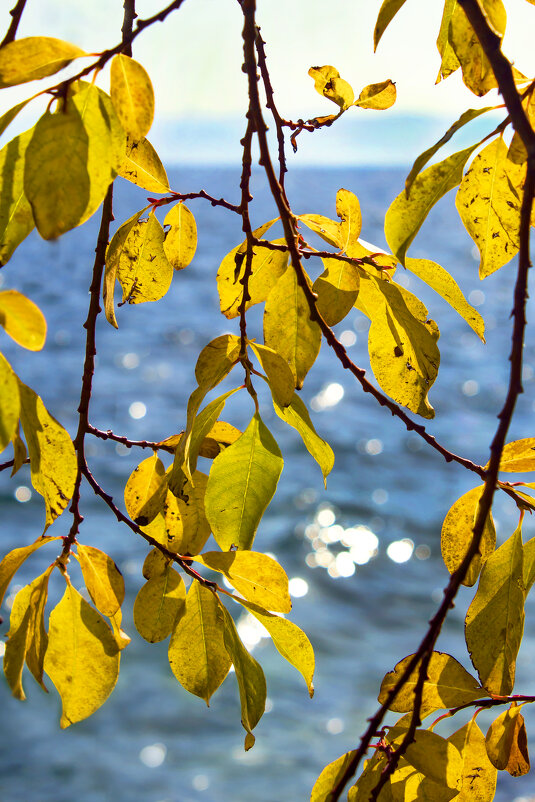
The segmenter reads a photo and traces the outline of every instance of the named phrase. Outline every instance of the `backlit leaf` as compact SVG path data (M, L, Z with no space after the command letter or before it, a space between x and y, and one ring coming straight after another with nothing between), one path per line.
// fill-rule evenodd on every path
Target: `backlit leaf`
M226 375L230 372L237 362L240 351L240 339L234 335L224 334L209 342L202 350L198 357L195 369L195 377L200 388L204 390L205 394L219 384Z
M505 770L514 777L521 776L529 772L530 763L524 719L520 711L522 706L512 706L504 712L491 724L486 736L486 751L491 762L498 770Z
M126 247L126 243L129 235L141 216L149 207L145 207L123 223L115 233L107 248L105 260L106 264L103 285L103 298L105 310L105 314L108 322L116 328L118 327L115 315L114 296L114 292L117 273L120 262Z
M122 619L122 612L120 607L113 616L110 616L110 620L112 628L113 635L118 648L121 652L131 641L131 639L121 627Z
M458 499L449 510L443 522L441 536L441 552L446 566L450 574L459 568L471 542L480 499L483 491L483 485L469 491ZM489 514L484 529L479 550L472 560L462 584L470 587L475 584L485 562L495 549L496 541L496 532L492 515Z
M414 735L414 739L408 746L404 754L404 759L414 767L421 774L439 784L458 791L460 790L463 761L458 748L450 741L429 730L417 729ZM397 726L389 729L386 739L395 747L399 747L407 730Z
M384 110L389 108L396 102L396 84L389 79L379 83L369 85L364 87L354 105L365 109Z
M190 586L186 598L186 612L180 619L171 637L168 653L171 668L176 678L187 691L205 700L208 706L211 697L221 684L227 675L231 665L223 637L223 612L216 595L195 580Z
M331 66L326 65L321 67L311 67L307 73L315 80L315 88L318 92L338 105L343 110L347 109L354 101L354 93L352 88L349 83L340 77L338 71Z
M160 642L169 636L173 630L179 616L184 615L186 600L186 589L180 574L168 564L163 572L149 579L142 587L136 596L133 612L135 625L140 635L150 643Z
M462 68L463 82L473 93L480 97L484 95L490 90L498 86L494 73L476 34L469 21L461 5L457 3L452 10L449 29L449 41ZM491 28L496 35L502 37L505 30L506 20L506 12L501 0L482 0L483 12L488 20Z
M186 267L194 257L197 245L197 230L194 215L183 203L178 203L169 210L164 220L164 225L171 226L164 239L164 249L168 259L175 270L180 270Z
M355 194L343 188L337 191L336 200L336 211L341 220L340 227L340 237L342 244L342 250L347 252L347 248L357 243L362 227L362 219L359 200Z
M56 38L35 36L18 39L3 46L0 52L0 88L17 85L30 81L43 78L56 73L69 64L72 60L88 55L85 51L70 43Z
M297 219L318 235L329 244L341 250L342 250L345 244L341 234L340 223L322 215L312 214L307 214L303 215L299 215Z
M246 303L246 310L255 304L264 302L280 277L286 269L288 264L288 252L270 249L266 247L254 245L251 267L251 273L248 284L248 292L250 297ZM229 319L238 317L244 289L240 279L243 278L247 260L243 258L238 268L237 260L241 245L229 252L222 261L217 274L217 281L221 312ZM273 240L274 244L285 245L285 239Z
M298 431L302 438L305 446L320 467L325 483L327 477L334 465L334 454L329 444L318 435L314 427L305 404L295 392L291 402L287 407L281 407L274 399L274 407L277 414L281 419Z
M183 489L183 498L176 498L172 492L167 492L161 516L164 536L161 541L169 550L179 554L194 555L200 552L209 536L211 531L210 526L206 518L204 507L204 501L208 476L200 471L194 471L193 476L194 485L187 481Z
M406 258L405 267L433 289L462 317L484 343L484 321L478 311L468 303L455 280L445 269L435 262L425 259Z
M123 54L117 54L111 62L110 83L110 95L120 121L124 129L133 140L138 141L146 136L152 124L154 113L154 94L151 80L145 69L137 61Z
M482 570L477 591L467 613L465 623L465 638L472 662L478 672L481 683L490 694L509 695L514 687L516 656L522 640L524 622L523 551L520 528L489 557Z
M524 544L524 560L523 581L526 597L531 589L535 580L535 538L532 538Z
M246 731L245 744L245 751L249 750L255 743L255 738L252 732L265 711L266 697L266 683L262 668L246 649L241 641L231 616L226 609L221 605L224 621L224 640L225 646L234 666L239 689L241 708L241 723Z
M401 263L405 265L405 255L408 249L433 206L449 191L460 183L464 166L477 145L473 145L450 156L443 161L433 165L422 172L415 178L408 199L405 191L399 194L388 209L385 218L385 234L388 244Z
M458 796L458 787L449 787L442 782L437 782L430 778L410 764L405 758L401 758L397 768L390 780L389 789L390 796L385 797L391 802L405 802L405 800L428 800L434 802L448 802ZM382 762L383 769L386 763ZM383 798L379 796L381 802Z
M0 134L4 133L4 132L12 121L14 120L19 113L35 96L31 97L19 103L0 116Z
M423 716L434 710L452 708L472 701L486 695L474 677L465 670L463 666L449 654L438 652L433 652L430 660L426 678L423 688L421 712ZM418 680L419 666L413 671L388 709L398 712L406 712L414 709L414 690ZM382 681L378 700L382 704L386 701L388 694L398 682L405 670L414 655L410 655L399 662L392 671L387 673Z
M437 48L441 56L441 63L436 83L439 83L441 79L445 79L459 68L460 63L450 42L450 24L452 14L457 4L457 0L446 0L445 3L439 32L437 40Z
M4 450L12 439L16 436L18 429L18 421L20 413L20 402L18 382L17 378L8 362L0 352L0 451Z
M21 421L28 449L31 466L31 478L33 487L45 499L46 515L45 531L68 505L73 493L78 467L73 444L66 430L50 415L39 396L30 388L19 381L19 388L21 403Z
M276 401L282 406L286 406L290 403L294 393L294 378L291 370L287 362L273 349L263 345L251 343L251 347L261 364L266 374L270 388Z
M44 345L46 337L46 321L40 309L28 298L15 290L0 291L0 323L8 334L21 346L33 351L41 350Z
M124 599L125 590L123 577L114 561L103 551L94 547L77 543L77 555L81 568L86 588L93 602L99 611L106 616L113 617L121 606Z
M282 567L272 558L265 554L249 551L220 552L216 551L205 553L196 557L195 561L223 574L234 588L249 601L269 611L287 613L291 610L291 601L288 590L288 578Z
M0 563L0 605L7 589L15 574L26 559L38 549L42 546L50 542L61 539L57 536L51 537L47 536L42 536L29 545L12 550L4 557Z
M0 265L6 264L19 244L23 241L34 228L34 222L31 206L24 192L24 172L26 148L33 134L33 128L10 140L0 151L0 173L1 177L0 208Z
M332 327L344 319L355 303L358 293L360 281L356 266L342 260L322 258L322 262L325 270L315 281L313 285L313 290L318 296L316 303L318 310L328 326Z
M127 482L124 495L125 505L129 516L139 525L144 526L151 522L162 509L167 491L167 482L164 465L155 453L152 456L144 460L134 469Z
M486 277L511 260L519 249L519 231L521 198L520 185L524 167L512 163L507 158L507 147L502 138L498 136L477 155L462 181L456 197L456 206L465 227L477 246L481 256L479 271L480 278Z
M458 749L462 757L463 765L461 776L461 789L459 794L456 798L457 802L492 802L495 794L497 771L489 760L485 744L485 738L475 720L472 719L447 739Z
M253 417L245 432L237 441L215 458L209 476L205 500L206 515L216 541L222 550L227 551L233 546L239 549L251 549L256 531L263 514L274 494L283 465L282 456L275 440L257 413Z
M502 452L500 463L500 471L507 472L517 472L521 473L535 471L535 438L525 438L523 439L514 441L505 445Z
M15 475L25 462L28 456L26 446L20 435L20 421L12 439L14 456L11 477ZM18 383L17 385L17 391L18 389Z
M369 802L370 796L380 779L382 772L386 765L386 756L377 749L372 758L365 761L363 770L355 785L351 786L348 792L348 802ZM399 802L393 798L390 781L385 784L379 796L379 802ZM332 802L327 795L325 802ZM402 795L401 799L405 799ZM403 759L399 762L402 763Z
M374 49L375 51L384 32L391 21L404 4L406 0L383 0L378 16L374 32Z
M135 141L128 137L126 146L125 159L118 171L119 175L134 184L148 191L163 194L170 191L167 175L164 167L157 153L149 141L145 138Z
M308 372L317 358L321 344L321 330L317 322L310 319L310 308L304 292L298 283L296 271L290 265L271 292L266 302L264 316L264 342L286 359L294 375L296 388L300 389Z
M169 289L173 274L173 269L167 258L164 248L164 230L152 211L147 220L135 222L128 234L118 260L116 277L121 285L123 292L122 303L133 304L156 301L163 297Z
M357 750L353 750L346 753L327 765L322 771L315 783L311 793L310 802L330 802L331 798L331 792L333 788L343 776Z
M151 579L164 574L170 561L161 551L161 550L155 547L147 555L144 561L142 572L145 579Z
M71 584L67 584L64 596L50 614L49 641L44 663L44 669L59 693L62 703L60 726L64 728L91 715L105 702L115 686L119 671L120 653L114 636L101 615L89 605Z

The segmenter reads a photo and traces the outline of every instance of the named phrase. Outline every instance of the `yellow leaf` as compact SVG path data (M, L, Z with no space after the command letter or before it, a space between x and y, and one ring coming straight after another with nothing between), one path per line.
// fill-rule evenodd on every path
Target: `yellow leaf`
M443 522L441 536L441 549L443 560L450 574L459 568L471 542L480 499L483 491L483 485L469 491L458 499L449 510ZM489 512L483 533L479 550L472 560L462 584L471 587L475 584L485 562L495 549L496 541L496 532L492 516Z
M352 87L343 79L339 75L338 71L331 66L326 65L321 67L311 67L307 73L315 80L315 88L318 92L338 105L343 110L347 109L354 101L354 95Z
M460 790L463 763L461 755L455 744L428 730L417 729L414 735L414 739L408 746L404 754L404 759L420 773L437 784L453 789L457 792ZM407 731L405 728L395 726L389 729L387 739L394 748L398 747Z
M348 802L369 802L370 796L380 779L382 772L386 765L386 756L377 749L372 758L365 761L363 770L355 785L350 788L348 792ZM379 796L379 802L397 802L392 795L391 786L392 778L384 786ZM325 802L330 802L328 795ZM432 802L438 802L437 799ZM401 759L400 764L402 763L403 759ZM398 775L397 771L394 776ZM404 799L403 795L400 799Z
M157 301L163 297L169 289L173 274L173 269L167 258L164 248L164 230L152 211L147 220L135 222L128 233L122 249L118 255L118 260L116 277L121 285L123 292L122 303L134 304Z
M457 802L493 802L495 794L497 771L489 760L485 744L485 738L475 720L472 719L447 739L458 749L462 757L463 765L461 776L461 789L459 794L456 798Z
M168 653L171 668L176 678L187 691L205 700L208 705L213 694L219 687L227 675L231 665L231 660L226 650L223 635L223 615L217 597L213 592L194 580L187 593L185 614L181 617L171 637Z
M9 125L16 117L23 108L32 100L37 96L35 95L32 97L27 99L16 105L3 114L0 118L0 133L2 135Z
M359 237L362 225L362 219L359 200L355 194L343 188L338 190L336 197L336 211L341 220L339 231L342 248L344 252L350 247L358 242Z
M152 84L149 76L141 64L127 56L120 54L114 57L111 64L110 83L110 95L120 121L124 129L133 140L137 141L145 137L151 127L154 115L154 94Z
M480 97L484 95L490 90L498 86L494 73L475 32L468 20L461 4L457 3L452 11L449 28L449 41L462 68L463 82L473 93ZM482 0L482 10L493 32L501 38L504 34L506 23L506 12L501 0Z
M226 609L220 604L224 619L224 640L225 646L234 666L239 689L241 708L241 723L246 731L245 744L245 751L249 750L255 743L255 738L252 732L265 711L266 695L266 683L262 668L246 649L240 639L232 618Z
M149 524L163 508L167 490L167 483L165 467L155 453L152 456L142 461L135 469L130 476L125 487L124 498L127 511L134 522L141 526Z
M274 494L283 466L283 460L277 444L257 412L241 437L224 451L213 461L206 490L205 503L206 516L211 526L214 537L220 548L225 551L234 546L239 549L251 549L257 528L264 513Z
M11 367L2 354L0 352L0 452L4 450L12 439L16 437L18 430L18 423L20 412L20 402L18 380Z
M4 557L0 563L0 604L1 604L8 586L16 573L24 561L40 547L50 542L61 539L57 536L52 537L48 536L41 536L35 541L27 546L17 548L11 551Z
M322 472L325 485L327 477L334 465L334 454L329 444L318 435L314 427L305 404L295 392L291 402L287 407L282 407L273 399L275 411L280 418L299 432L307 449L319 466Z
M39 396L30 388L19 381L19 389L21 401L21 420L28 449L31 466L31 478L33 487L45 499L46 515L45 531L68 505L73 493L78 469L76 456L73 444L66 430L50 415Z
M519 247L519 233L521 198L520 185L524 170L523 165L515 165L507 159L507 147L502 138L498 136L477 155L462 181L456 197L456 206L465 227L477 246L481 256L479 271L480 278L484 278L494 272L513 258Z
M110 617L113 635L115 639L118 648L121 652L131 641L131 638L121 629L122 615L121 607L119 608L115 614Z
M517 472L521 473L530 472L535 470L535 438L526 438L511 442L505 445L501 455L500 466L500 471L507 472Z
M163 505L163 510L161 516L162 542L169 550L182 555L194 555L199 553L203 547L211 532L210 527L205 515L204 502L208 476L200 471L194 471L193 476L193 486L188 480L183 487L183 498L176 498L172 492L167 492Z
M67 584L64 596L50 614L49 641L44 663L44 669L59 693L62 703L61 727L65 728L91 715L105 702L115 686L119 671L120 654L115 637L99 613L87 603L71 584Z
M507 158L517 164L523 164L527 159L527 150L519 134L516 130L512 138L508 151ZM535 128L535 95L532 91L522 102L525 113L532 127Z
M325 241L332 246L342 250L345 244L341 234L341 228L340 223L332 220L324 216L315 214L306 214L297 216L298 220L303 223L311 230L318 235Z
M138 593L134 605L134 623L140 635L150 643L160 642L169 636L175 627L178 618L185 613L186 592L183 580L176 570L168 564L163 572L152 577L143 586Z
M384 32L391 21L404 4L406 0L383 0L378 16L374 32L374 49L375 51Z
M491 724L486 736L486 751L491 762L498 770L505 770L514 777L521 776L529 772L530 763L524 719L520 712L522 706L513 706L504 712Z
M251 266L251 274L248 284L249 298L246 303L246 310L252 306L265 301L278 280L287 268L288 260L288 252L270 249L262 246L255 246ZM239 309L243 295L243 286L241 282L246 265L246 260L240 250L243 246L238 246L229 253L222 261L217 274L217 281L221 312L229 319L239 316ZM286 245L285 239L273 240L273 244ZM255 232L255 236L261 237Z
M41 350L44 345L46 337L46 320L38 307L25 296L15 290L0 291L0 323L8 334L20 345L32 351Z
M123 577L113 560L104 552L94 547L77 543L77 555L81 568L86 588L94 604L101 613L112 618L120 608L124 599L125 589Z
M473 145L450 156L443 161L431 166L419 174L414 180L409 198L404 191L397 196L387 211L385 218L385 234L388 244L401 263L405 265L405 255L410 245L416 236L432 207L449 191L460 183L464 166L477 145Z
M460 67L460 63L450 42L450 24L452 14L457 4L457 0L446 0L437 41L437 48L441 56L441 63L436 83L439 83L441 79L446 78Z
M264 316L264 340L266 345L279 353L288 363L294 376L296 389L300 389L308 372L317 358L321 344L321 330L317 322L310 319L310 308L304 292L298 283L296 270L290 265L272 290L266 302Z
M62 40L50 37L26 37L9 43L3 46L0 52L0 88L17 85L30 81L43 78L53 74L61 70L75 59L88 55L85 51L70 43Z
M423 687L422 704L422 716L426 715L434 710L452 708L472 701L486 695L474 677L467 672L461 664L448 654L439 652L433 652L430 660L426 679ZM410 675L388 709L398 712L404 712L414 710L414 690L418 680L419 666ZM410 655L399 662L392 671L387 673L382 682L378 699L381 704L385 703L388 694L398 682L405 670L414 655Z
M330 802L331 796L331 791L343 776L356 753L356 749L346 753L327 765L322 771L314 785L311 793L310 802Z
M390 108L396 102L396 84L389 79L382 82L366 86L361 92L358 99L353 105L366 109L383 110Z
M197 230L194 216L184 203L178 203L169 210L164 220L164 225L170 226L164 241L164 249L168 259L175 270L180 270L189 265L195 254L197 243Z
M478 311L468 303L458 285L450 274L438 264L430 260L422 259L406 258L405 267L417 276L440 295L466 321L484 343L484 321Z
M18 423L17 425L15 433L12 439L14 456L13 465L11 476L13 477L20 469L27 459L27 451L26 446L20 435L20 427ZM18 383L17 385L17 392L18 390Z
M265 346L251 342L251 347L261 364L266 374L271 391L278 404L284 407L290 403L294 393L294 380L292 372L287 362L274 350Z
M477 592L467 612L465 623L465 638L472 662L478 672L481 683L491 695L509 695L514 685L516 658L522 639L524 623L523 549L520 528L487 559L482 571Z
M170 561L161 551L161 550L155 547L147 555L144 561L142 572L145 579L151 579L161 575L165 572Z
M103 298L105 309L105 314L108 322L116 328L118 327L115 315L114 300L114 292L117 272L121 259L126 251L126 244L130 233L139 220L141 216L149 207L147 206L135 214L119 227L108 246L105 259L106 264L103 285Z
M33 128L16 137L0 150L0 173L2 177L0 187L0 265L6 264L19 244L23 241L34 228L34 222L31 206L24 192L24 173L26 149L33 134Z
M535 581L535 538L532 538L524 544L524 556L523 577L523 581L526 597Z
M148 191L163 194L170 191L167 175L158 155L149 141L144 137L138 141L127 137L125 159L117 171L119 175L134 184Z
M248 600L268 611L287 613L291 611L291 601L288 590L288 578L280 564L266 554L250 551L220 552L215 551L205 553L194 558L198 562L215 571L222 573L236 590Z
M318 296L316 303L318 310L328 326L332 327L344 319L354 305L357 298L360 283L358 270L355 266L347 262L335 259L321 258L325 270L314 282L312 289Z

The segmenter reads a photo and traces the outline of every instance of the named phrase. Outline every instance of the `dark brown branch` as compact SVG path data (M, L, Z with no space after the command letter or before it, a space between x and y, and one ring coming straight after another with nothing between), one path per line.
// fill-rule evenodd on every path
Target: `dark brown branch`
M276 127L278 146L279 174L279 184L284 192L284 181L285 175L288 171L285 152L284 122L279 113L274 100L274 93L267 65L264 45L265 45L258 27L255 42L256 48L258 55L258 62L266 96L266 107L271 111Z
M487 709L496 706L505 705L509 705L513 703L535 703L535 696L533 695L513 694L515 695L493 698L484 698L465 703L449 710L444 716L445 717L452 716L461 711L467 709L474 707ZM441 715L439 719L443 718Z
M3 472L2 471L13 467L15 463L14 459L12 459L0 464L0 472ZM28 464L30 463L30 459L26 458L22 464Z
M241 215L241 207L231 203L222 198L217 199L207 193L203 189L199 192L183 193L173 193L172 195L157 199L153 198L148 198L148 200L155 208L175 202L193 199L204 199L210 202L212 206L221 206L233 212Z
M19 0L14 7L9 13L12 18L11 22L4 38L0 44L0 48L15 40L16 34L27 0Z
M128 448L137 447L145 449L145 448L149 448L153 450L163 450L171 454L175 451L174 447L168 446L159 442L143 440L132 440L124 436L117 435L110 430L102 431L88 423L86 432L96 437L105 440L111 440L122 444Z
M137 18L135 7L135 0L124 0L123 9L124 7L123 25L121 30L123 46L122 53L130 57L132 56L132 37L134 20Z

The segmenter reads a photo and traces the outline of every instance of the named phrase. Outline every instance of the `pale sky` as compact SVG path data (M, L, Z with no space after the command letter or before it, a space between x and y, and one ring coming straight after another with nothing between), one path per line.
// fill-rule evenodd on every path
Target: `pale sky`
M386 126L398 116L419 113L438 115L452 122L464 109L498 102L489 95L480 100L464 89L458 73L435 86L440 60L435 46L443 5L442 0L408 0L386 31L375 56L373 52L373 29L381 0L312 0L258 0L258 19L264 39L280 114L295 119L332 113L337 107L317 94L307 69L313 65L332 64L354 88L356 96L365 85L390 78L396 82L398 99L394 108L384 113L352 109L345 116L368 123L372 115L383 116ZM166 124L238 119L243 114L246 101L246 81L240 70L242 60L241 41L242 15L237 0L189 0L163 24L157 24L142 34L134 43L134 57L143 64L151 76L156 92L156 114ZM122 0L46 0L29 0L18 35L55 35L94 52L119 42L122 17ZM516 55L516 67L530 75L535 25L535 6L525 0L511 0L505 3L509 16L504 52ZM167 5L165 0L138 0L137 6L140 17L149 16ZM22 89L3 90L7 104L26 96L30 85ZM14 0L1 0L0 23L12 6ZM107 75L98 82L107 89Z

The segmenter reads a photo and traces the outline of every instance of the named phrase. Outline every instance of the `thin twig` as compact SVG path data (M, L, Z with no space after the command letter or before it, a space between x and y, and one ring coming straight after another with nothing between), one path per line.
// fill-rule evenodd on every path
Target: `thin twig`
M137 18L135 7L135 0L124 0L123 9L124 7L123 25L121 30L123 46L122 53L130 57L132 56L132 38L134 20Z
M18 0L14 8L8 13L11 15L12 19L6 34L4 38L0 44L0 48L15 40L16 34L27 0Z
M175 448L159 442L143 440L131 440L125 436L117 435L111 430L103 431L88 423L86 432L100 439L113 441L122 444L128 448L137 447L144 449L147 448L154 450L163 450L169 453L174 453Z
M284 184L285 175L288 171L285 152L284 122L279 113L274 100L274 93L267 65L264 45L265 45L258 27L255 42L258 55L258 62L263 83L266 95L266 107L271 111L276 127L278 146L279 174L279 183L283 191L285 191Z
M182 193L172 193L172 195L157 199L151 197L147 199L155 208L175 202L193 199L203 199L209 201L213 207L220 206L225 208L228 210L241 215L241 207L231 203L222 198L217 199L202 190L198 192Z

